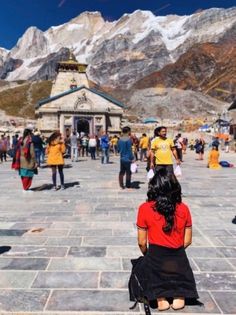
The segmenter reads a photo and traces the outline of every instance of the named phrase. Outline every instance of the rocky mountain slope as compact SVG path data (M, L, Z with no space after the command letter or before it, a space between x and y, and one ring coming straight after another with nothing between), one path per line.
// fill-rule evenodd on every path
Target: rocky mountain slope
M55 67L58 61L68 58L69 48L73 51L78 61L89 64L87 73L89 79L98 87L125 101L132 110L139 95L143 102L140 108L145 108L146 93L149 93L149 89L158 88L164 89L168 95L172 95L172 90L181 95L183 105L190 102L190 98L199 99L199 109L204 105L205 113L218 110L218 105L211 107L211 100L200 93L215 97L220 100L230 102L235 96L235 68L236 58L235 54L236 40L236 7L228 9L220 9L214 8L196 13L189 16L170 15L166 16L155 16L152 12L138 10L130 14L124 14L119 20L111 22L105 21L99 12L85 12L65 24L51 27L44 32L34 27L29 28L10 51L0 47L0 79L9 81L22 80L46 80L54 78L56 74ZM152 97L153 102L159 102L157 95ZM197 91L198 98L195 94L190 91ZM172 98L168 97L169 102L172 103Z
M199 91L205 94L231 102L235 98L236 90L236 24L233 30L232 28L232 37L225 37L217 43L206 43L198 45L195 45L185 53L174 63L170 64L146 77L138 81L133 87L133 89L143 89L153 87L165 87L176 88L186 90L192 90Z

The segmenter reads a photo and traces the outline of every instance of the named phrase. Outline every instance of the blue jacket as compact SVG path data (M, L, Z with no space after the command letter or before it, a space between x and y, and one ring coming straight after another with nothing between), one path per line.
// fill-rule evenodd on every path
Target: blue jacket
M109 147L109 139L107 135L103 135L101 138L100 143L102 149L108 149Z
M128 162L132 162L132 161L134 158L132 151L132 142L130 138L126 136L123 137L122 136L118 142L118 152L120 153L120 157L121 161Z

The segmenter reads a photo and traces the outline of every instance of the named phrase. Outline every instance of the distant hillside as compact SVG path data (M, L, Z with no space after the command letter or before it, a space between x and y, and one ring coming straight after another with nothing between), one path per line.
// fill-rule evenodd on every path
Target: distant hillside
M0 91L0 109L5 111L7 115L10 115L34 119L35 117L35 104L41 99L48 97L50 94L52 83L51 81L31 82L23 81L23 83L15 87L7 89Z

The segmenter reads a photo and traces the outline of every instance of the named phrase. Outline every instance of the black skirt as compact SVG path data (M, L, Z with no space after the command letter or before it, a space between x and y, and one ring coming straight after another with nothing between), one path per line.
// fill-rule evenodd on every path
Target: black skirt
M171 298L178 297L184 297L187 299L198 299L198 295L194 278L185 250L183 247L175 249L154 245L150 245L147 253L140 263L135 266L135 272L140 281L144 290L144 295L149 302L155 300L159 297Z

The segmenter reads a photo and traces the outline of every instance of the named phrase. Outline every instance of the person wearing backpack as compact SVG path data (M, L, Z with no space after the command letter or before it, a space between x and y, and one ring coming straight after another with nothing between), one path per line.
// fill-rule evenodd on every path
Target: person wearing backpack
M138 244L141 251L144 256L139 268L136 268L136 276L141 275L141 282L143 286L143 295L149 302L156 301L158 306L159 311L169 310L170 306L175 310L184 308L186 298L195 300L197 305L198 294L192 270L186 255L185 249L191 244L192 238L192 223L190 210L186 204L182 202L181 195L181 187L178 181L174 175L169 175L165 169L157 170L152 180L150 180L147 194L148 200L139 207L137 219L138 237ZM168 299L172 300L171 305Z

